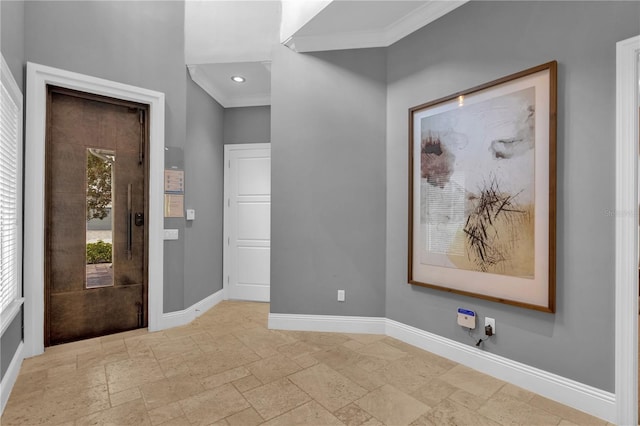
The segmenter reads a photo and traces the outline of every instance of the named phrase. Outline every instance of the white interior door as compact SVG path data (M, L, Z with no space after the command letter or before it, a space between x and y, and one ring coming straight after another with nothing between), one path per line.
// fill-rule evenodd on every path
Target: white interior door
M225 244L225 285L227 298L232 299L259 301L270 301L270 194L271 190L270 173L270 144L259 144L225 145Z

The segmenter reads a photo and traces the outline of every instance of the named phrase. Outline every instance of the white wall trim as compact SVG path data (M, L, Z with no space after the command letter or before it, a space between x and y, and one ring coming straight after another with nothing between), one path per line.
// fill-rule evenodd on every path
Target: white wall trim
M376 30L356 31L337 33L328 33L317 35L293 35L284 39L281 43L297 52L306 52L336 50L360 48L387 47L466 3L468 0L430 1L408 13L399 19L383 28ZM330 4L324 7L341 7L335 4ZM302 26L296 33L305 27Z
M4 376L0 384L0 414L3 413L9 398L12 389L17 379L24 356L24 344L22 341L18 347Z
M188 324L207 311L215 306L219 303L224 300L224 290L220 290L198 302L183 310L162 314L160 322L160 329L167 329Z
M616 242L615 255L615 299L616 303L615 318L615 390L617 398L617 424L637 424L638 380L638 258L638 112L640 91L638 63L640 52L640 35L617 43L616 78L616 196L615 223Z
M271 105L271 98L270 93L257 94L253 95L234 95L230 96L226 94L213 85L208 79L199 72L197 64L187 66L191 79L222 106L225 108L241 107L262 106Z
M480 371L504 381L534 392L548 398L590 414L608 421L615 421L615 395L555 374L490 353L478 348L461 343L387 318L386 327L386 335Z
M164 130L165 102L163 93L123 84L28 62L27 70L26 137L25 159L24 260L24 294L25 358L44 353L44 262L45 258L44 239L45 212L44 197L44 182L46 110L46 86L49 84L95 94L142 103L150 105L150 128L149 213L149 266L148 270L149 294L149 331L155 331L160 329L163 306L163 236Z
M385 329L386 319L373 317L336 316L270 313L268 319L268 328L273 329L300 331L331 332L353 333L374 334L385 334Z
M504 381L526 389L558 402L611 422L615 421L616 410L615 395L610 393L540 369L526 365L438 335L386 318L287 314L270 313L268 322L269 328L284 330L384 334L492 376Z

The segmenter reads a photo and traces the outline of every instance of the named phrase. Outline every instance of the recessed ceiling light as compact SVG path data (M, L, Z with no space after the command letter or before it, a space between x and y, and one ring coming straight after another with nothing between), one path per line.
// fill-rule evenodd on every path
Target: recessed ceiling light
M237 83L243 83L247 80L244 77L236 75L231 77L231 80Z

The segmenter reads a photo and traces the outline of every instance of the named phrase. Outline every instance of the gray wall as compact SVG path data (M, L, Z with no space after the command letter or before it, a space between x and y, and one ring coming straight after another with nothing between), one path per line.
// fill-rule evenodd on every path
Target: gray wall
M48 2L26 2L25 24L27 29L25 36L26 60L32 62L164 92L166 96L165 141L166 146L183 148L186 135L186 78L184 62L184 4L180 2L111 1L79 2L52 1ZM165 241L165 259L169 259L164 268L165 297L164 308L166 312L184 309L182 298L184 283L184 237L177 241ZM169 220L164 226L179 229L180 235L184 236L184 221Z
M386 317L465 343L474 343L456 323L456 307L461 306L475 310L480 317L489 316L496 319L497 336L483 345L485 350L609 391L614 391L614 218L605 215L605 211L614 209L614 147L616 42L640 33L640 4L604 2L471 2L390 47L388 53L387 181L387 278ZM557 267L557 313L553 315L407 285L406 277L408 108L555 59L559 64L558 74Z
M270 106L258 106L254 107L228 108L224 110L224 144L265 143L270 142L271 120L271 110Z
M24 40L24 22L25 10L23 1L17 1L13 2L2 1L0 4L0 48L13 76L22 92L24 93L24 63L25 59ZM0 337L0 381L2 380L9 366L22 339L22 313L19 313Z
M385 127L386 90L385 52L382 48L307 54L298 54L281 45L274 48L272 74L271 141L272 145L271 312L333 315L384 316L385 274ZM337 289L346 289L346 302L337 302Z
M180 240L165 242L164 284L164 312L170 312L184 309L212 293L221 286L221 255L211 248L221 244L221 231L216 221L221 222L221 199L215 199L218 189L213 189L209 198L206 192L212 186L221 185L222 173L222 111L216 103L205 98L203 94L192 86L184 62L184 3L177 1L77 2L54 1L50 2L27 2L25 20L27 30L25 38L26 59L33 62L155 90L165 93L166 107L165 126L166 166L176 165L186 171L185 193L187 203L198 210L199 218L189 229L184 219L165 219L165 227L179 230Z
M25 5L25 1L2 1L0 4L0 41L2 54L7 62L12 73L21 90L24 94L24 69L25 49L24 45Z
M189 166L186 170L186 183L185 208L196 209L196 220L187 222L185 232L185 277L184 300L185 306L189 306L222 289L223 207L223 109L220 105L189 78L187 85L187 146L185 152L185 161Z

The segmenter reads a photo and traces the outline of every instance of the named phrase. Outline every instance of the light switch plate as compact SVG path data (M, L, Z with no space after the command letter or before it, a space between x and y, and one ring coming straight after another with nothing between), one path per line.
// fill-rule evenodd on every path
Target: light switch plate
M195 210L193 209L187 209L186 212L186 220L193 221L191 220L195 220Z
M462 308L457 308L457 321L460 326L465 327L471 329L475 329L476 321L476 315L474 311L469 310Z
M178 240L179 238L179 229L164 229L164 240Z

